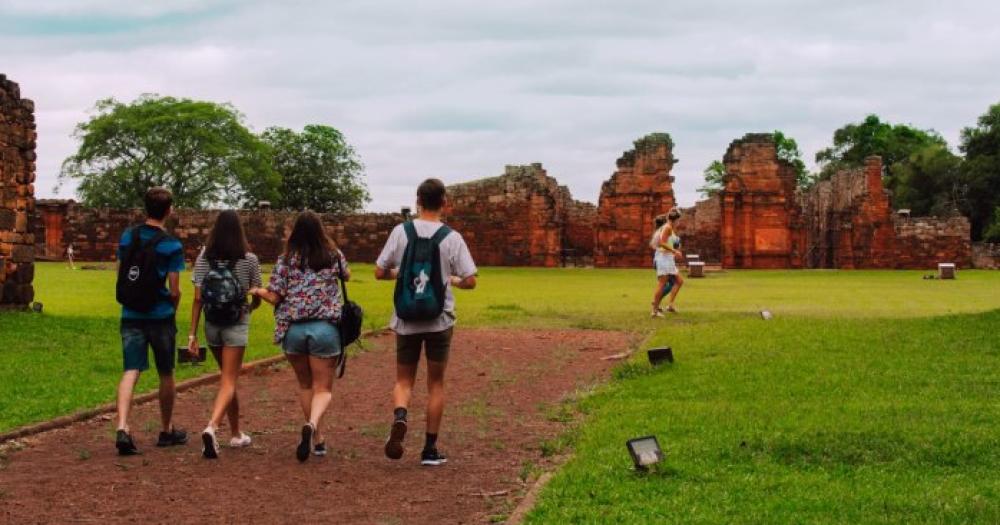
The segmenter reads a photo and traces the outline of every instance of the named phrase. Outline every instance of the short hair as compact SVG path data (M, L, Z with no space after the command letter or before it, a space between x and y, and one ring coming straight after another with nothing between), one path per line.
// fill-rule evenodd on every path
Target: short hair
M145 193L144 201L146 213L149 218L156 220L161 220L166 217L173 203L173 199L171 191L164 187L152 187Z
M417 202L419 206L428 211L439 211L443 206L446 193L446 188L444 184L441 180L434 178L429 178L421 183L418 187L417 192Z
M681 215L680 209L674 208L672 209L671 209L667 215L667 218L672 221L676 221L676 220L680 219Z

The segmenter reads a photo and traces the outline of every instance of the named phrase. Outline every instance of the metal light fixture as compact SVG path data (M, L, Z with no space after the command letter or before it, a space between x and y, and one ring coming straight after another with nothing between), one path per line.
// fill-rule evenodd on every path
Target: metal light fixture
M762 319L765 320L772 320L773 318L773 314L768 310L761 310L760 313Z
M633 460L636 470L644 471L648 470L649 466L659 463L664 459L664 454L661 449L655 436L650 435L629 440L626 444L629 452Z
M42 313L43 309L43 304L39 302L33 302L31 305L32 310L37 313Z
M663 348L655 348L647 351L647 356L651 365L655 366L665 362L674 363L674 358L671 346Z

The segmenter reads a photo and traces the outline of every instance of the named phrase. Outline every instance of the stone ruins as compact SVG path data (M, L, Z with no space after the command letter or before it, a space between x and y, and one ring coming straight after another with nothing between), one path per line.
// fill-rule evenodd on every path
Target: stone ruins
M872 156L861 169L844 171L804 192L796 188L794 167L779 157L771 134L749 134L731 143L723 158L726 172L722 191L686 210L678 226L685 252L724 268L934 268L938 262L952 262L967 268L973 261L969 222L963 216L911 218L892 212L889 193L882 187L882 160ZM655 218L676 206L671 170L676 162L670 134L654 133L641 138L617 160L616 170L602 186L598 205L578 201L538 164L505 167L504 175L450 186L446 220L464 235L477 262L484 266L545 266L650 267L651 255L648 246ZM124 229L142 220L141 210L89 209L69 200L33 200L35 129L32 101L21 99L17 85L0 76L0 304L26 305L33 300L32 278L34 258L60 259L71 243L80 261L113 261L118 239ZM328 230L352 261L374 261L392 228L405 218L401 214L361 214L324 217ZM281 252L295 214L268 210L243 210L242 214L252 249L266 262L274 261ZM187 259L196 257L214 221L215 211L177 210L167 226L184 244ZM976 263L995 265L998 248L976 246Z
M34 242L31 218L34 208L35 153L36 137L34 114L34 105L31 100L21 98L19 86L0 73L0 306L25 306L33 300L34 292L32 285L34 273Z

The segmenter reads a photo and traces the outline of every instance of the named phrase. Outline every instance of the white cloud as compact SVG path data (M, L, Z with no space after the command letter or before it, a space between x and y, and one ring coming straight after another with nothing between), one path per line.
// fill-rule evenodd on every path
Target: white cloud
M947 4L930 0L870 2L779 0L750 2L625 0L621 1L519 0L500 3L368 1L219 2L128 2L121 0L39 2L0 0L0 49L4 49L3 72L21 84L24 95L36 100L39 128L39 195L50 195L60 163L75 148L70 133L97 99L109 96L127 100L149 92L233 102L257 131L271 125L297 127L318 121L341 128L366 163L375 209L386 210L410 203L416 182L431 174L453 182L502 173L504 164L540 162L579 198L595 201L601 182L613 172L615 159L639 136L652 131L670 131L677 145L676 191L683 204L694 202L702 168L723 154L729 142L747 132L781 129L798 140L808 162L838 127L874 111L888 120L939 130L954 146L959 130L1000 99L1000 34L994 26L1000 4L961 0ZM26 22L4 32L4 20Z

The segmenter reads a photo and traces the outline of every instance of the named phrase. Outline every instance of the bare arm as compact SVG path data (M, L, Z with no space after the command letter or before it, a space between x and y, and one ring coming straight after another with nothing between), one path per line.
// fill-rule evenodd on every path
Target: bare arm
M477 284L477 279L476 275L471 275L464 278L464 279L456 276L452 276L451 281L452 286L456 288L467 290L471 290L476 288Z
M272 305L276 305L281 302L282 296L263 287L258 287L250 290L250 293L257 298L265 301Z
M168 272L169 296L175 310L178 306L180 301L181 295L179 284L179 272Z
M197 332L199 326L202 308L200 287L194 286L194 297L192 305L191 319L189 332L188 347L189 353L196 356L198 352Z
M376 266L375 271L375 278L378 280L395 280L398 275L398 269L384 269L380 267Z

